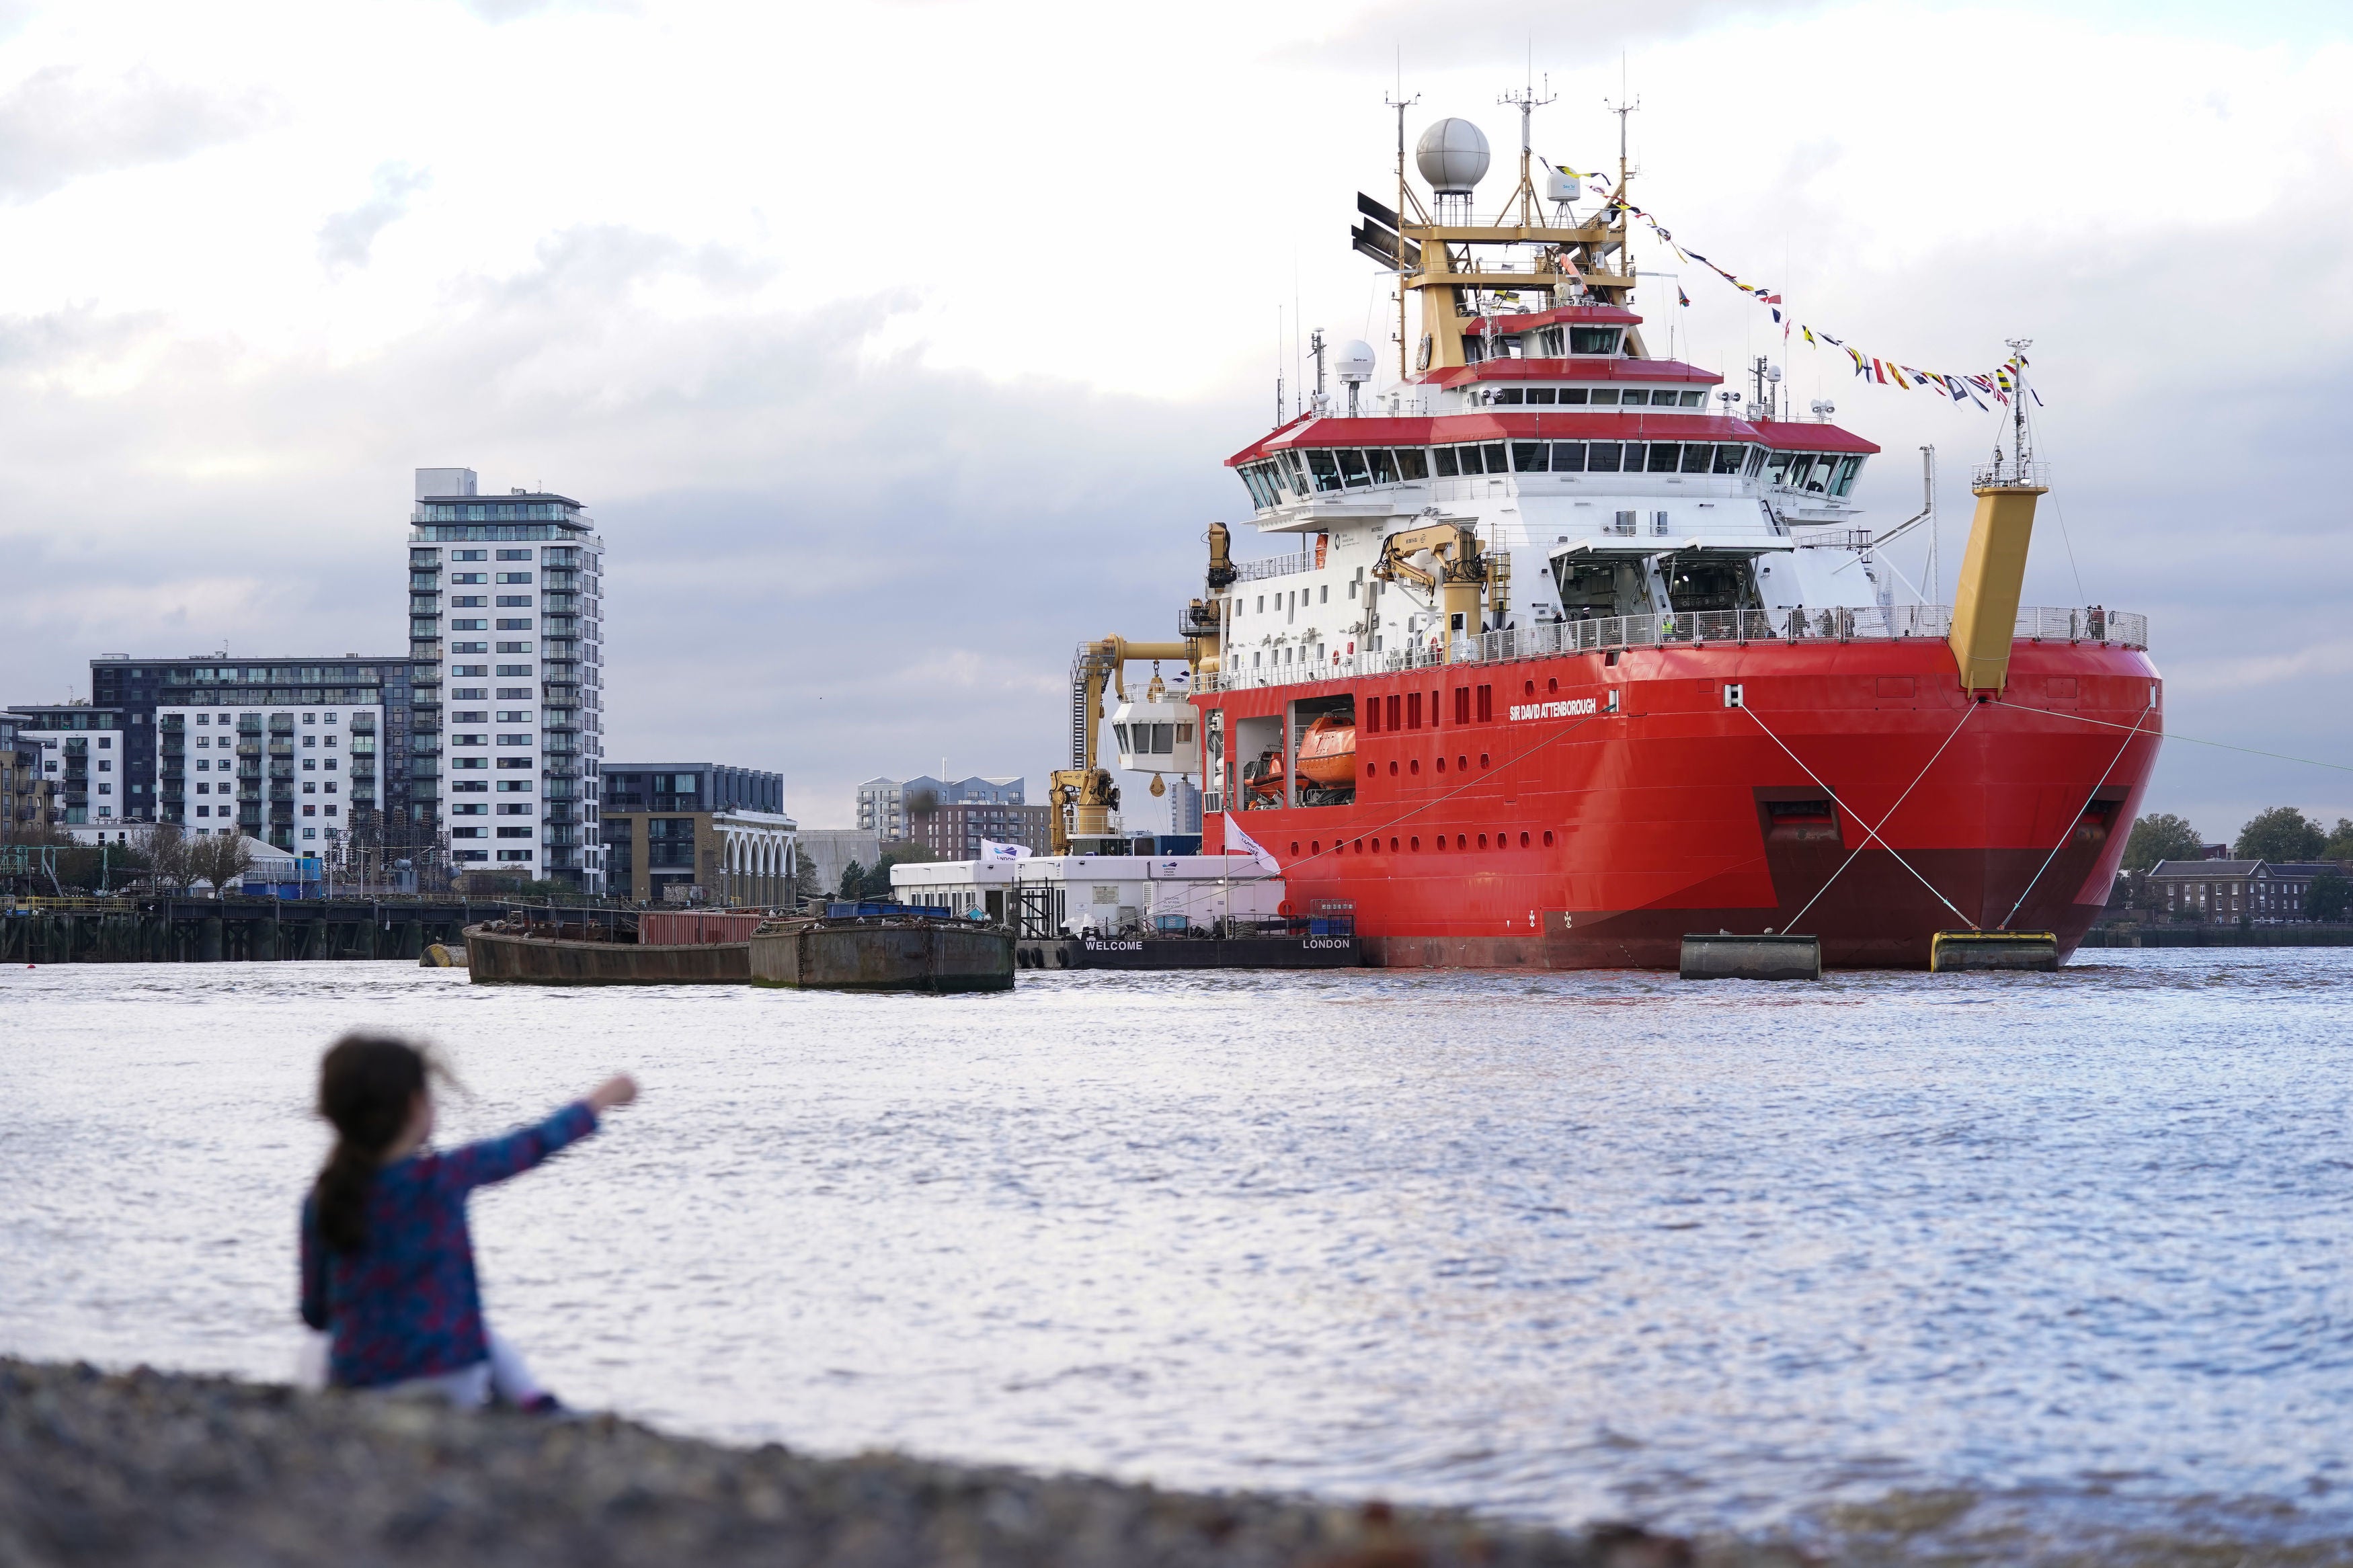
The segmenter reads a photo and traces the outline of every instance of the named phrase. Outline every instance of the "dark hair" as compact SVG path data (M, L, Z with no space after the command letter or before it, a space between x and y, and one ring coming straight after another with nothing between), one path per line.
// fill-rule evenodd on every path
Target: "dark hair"
M353 1253L365 1247L367 1203L376 1169L406 1124L416 1096L424 1089L431 1063L420 1048L396 1038L351 1034L328 1049L322 1062L318 1112L335 1128L339 1139L313 1189L319 1231L332 1248Z

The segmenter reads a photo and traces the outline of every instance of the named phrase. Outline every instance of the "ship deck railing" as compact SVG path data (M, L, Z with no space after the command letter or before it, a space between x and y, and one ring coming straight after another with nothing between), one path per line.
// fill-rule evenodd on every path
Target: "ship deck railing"
M1951 606L1925 605L1699 612L1546 622L1455 640L1451 658L1435 641L1409 649L1339 656L1322 665L1303 661L1204 676L1202 691L1234 690L1377 676L1446 665L1502 663L1618 649L1780 642L1804 644L1945 639L1951 632ZM2092 643L2144 651L2148 645L2146 615L2093 607L2023 607L2018 613L2013 637L2030 642Z

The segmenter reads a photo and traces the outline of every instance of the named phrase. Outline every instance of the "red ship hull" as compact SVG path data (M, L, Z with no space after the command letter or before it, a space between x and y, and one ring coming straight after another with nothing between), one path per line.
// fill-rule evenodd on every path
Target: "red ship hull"
M2097 644L2019 643L2000 700L1965 698L1945 643L1920 641L1671 647L1448 666L1349 680L1205 693L1196 700L1229 738L1245 720L1289 719L1293 705L1353 696L1358 710L1411 697L1434 723L1357 728L1357 784L1352 804L1241 810L1231 817L1281 864L1291 902L1349 900L1370 961L1387 966L1674 969L1688 932L1791 931L1820 935L1826 966L1925 968L1935 932L1972 927L2056 931L2063 955L2079 943L2105 904L2160 744L2160 679L2143 652ZM1226 813L1205 817L1205 849L1226 847Z

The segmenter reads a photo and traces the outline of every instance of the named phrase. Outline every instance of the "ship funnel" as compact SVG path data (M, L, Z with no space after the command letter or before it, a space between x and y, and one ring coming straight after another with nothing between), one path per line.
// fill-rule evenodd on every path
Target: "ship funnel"
M1962 688L1966 692L2000 691L2006 682L2037 500L2048 489L2048 464L2010 460L1984 467L1974 475L1972 489L1978 503L1958 580L1949 643L1956 656Z

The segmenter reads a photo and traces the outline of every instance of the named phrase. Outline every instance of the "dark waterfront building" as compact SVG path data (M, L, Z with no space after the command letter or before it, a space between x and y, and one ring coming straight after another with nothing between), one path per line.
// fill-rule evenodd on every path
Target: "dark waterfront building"
M784 811L783 781L779 773L706 763L607 763L603 771L602 827L609 890L612 896L647 901L675 901L697 898L709 902L788 905L793 899L797 826Z
M407 816L411 805L409 756L410 671L399 655L239 657L214 654L160 659L106 655L91 661L92 708L119 715L130 794L116 816L214 832L233 823L243 832L283 849L313 853L347 834L383 835ZM218 740L236 755L236 794L227 780L217 781L226 803L212 800L214 779L192 779L194 764L216 759L195 754L195 742L233 724L239 733ZM298 775L317 769L323 755L313 738L333 735L335 800L318 794L323 779ZM206 785L206 800L192 798L197 784ZM231 758L221 756L219 771L229 773Z
M2345 875L2346 868L2338 862L2281 862L2208 858L2161 860L2147 875L2158 893L2160 909L2174 921L2262 925L2306 922L2312 919L2304 907L2313 881L2323 875Z

